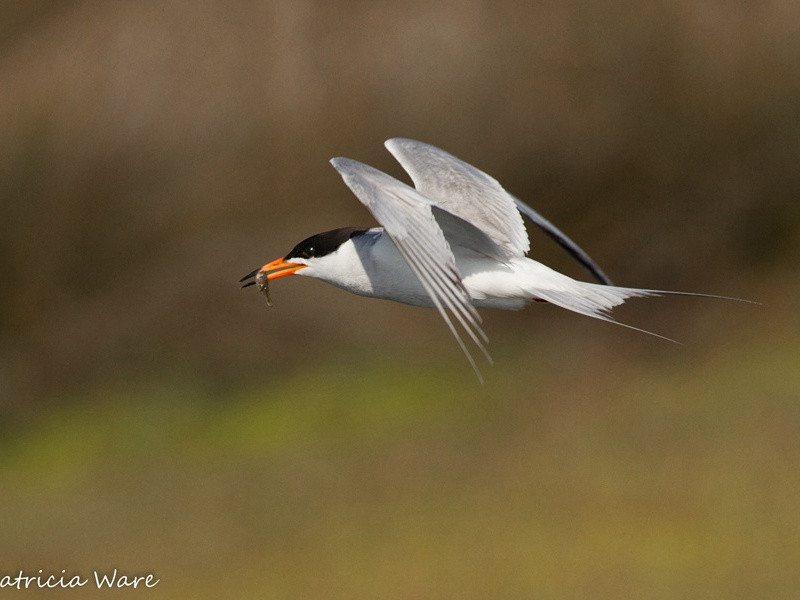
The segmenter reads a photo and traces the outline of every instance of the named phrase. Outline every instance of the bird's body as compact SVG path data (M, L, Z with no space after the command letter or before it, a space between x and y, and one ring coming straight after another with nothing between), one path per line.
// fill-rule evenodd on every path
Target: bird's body
M422 307L435 307L433 300L403 258L389 235L381 228L373 228L348 240L328 262L320 261L326 268L317 272L312 269L301 270L297 274L316 277L352 293L364 296L391 300ZM465 252L454 252L456 268L473 306L477 308L521 309L534 298L526 298L515 277L519 270L515 264L502 264L481 255Z
M296 245L289 253L242 278L256 277L262 290L268 292L268 281L291 274L316 278L361 296L381 298L438 310L480 378L480 373L451 316L488 359L477 308L518 310L534 301L545 301L587 316L613 321L608 312L629 298L674 293L614 286L592 259L563 233L534 210L506 192L497 181L476 168L435 147L414 140L391 139L385 145L414 180L413 188L378 170L351 159L336 158L331 161L348 186L383 226L369 229L342 228L314 235ZM531 246L520 213L527 216L585 267L600 283L578 281L526 256Z
M518 310L537 300L562 304L556 299L560 295L580 294L593 297L597 310L609 309L635 294L645 295L651 292L577 281L527 257L514 257L504 263L465 249L456 249L453 253L461 281L474 307L508 310ZM435 307L434 302L384 229L379 227L358 232L340 245L337 252L323 256L295 274L322 280L346 291L363 296L390 300L421 307Z
M358 295L395 301L421 307L435 307L434 302L420 281L403 258L391 238L383 228L373 228L355 235L341 245L337 252L320 258L317 263L297 271L297 275L314 277ZM475 308L496 308L516 310L525 306L529 302L521 297L519 286L514 283L513 267L476 254L455 253L455 264L465 288Z

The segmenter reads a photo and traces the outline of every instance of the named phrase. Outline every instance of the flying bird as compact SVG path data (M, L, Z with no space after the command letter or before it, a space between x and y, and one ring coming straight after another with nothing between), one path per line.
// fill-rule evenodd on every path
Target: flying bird
M672 294L704 296L708 295L632 288L615 286L587 253L544 217L505 190L496 179L437 147L410 139L392 138L384 144L413 180L414 188L359 161L338 157L330 161L348 186L382 226L370 228L341 228L313 235L299 243L285 255L244 276L239 282L250 280L243 287L257 285L269 297L269 282L292 274L316 278L356 294L437 309L481 382L481 373L459 330L464 332L490 363L486 337L477 308L519 310L534 301L544 301L587 316L614 322L609 311L629 298ZM531 246L522 218L523 214L565 249L599 282L593 283L576 280L526 256Z

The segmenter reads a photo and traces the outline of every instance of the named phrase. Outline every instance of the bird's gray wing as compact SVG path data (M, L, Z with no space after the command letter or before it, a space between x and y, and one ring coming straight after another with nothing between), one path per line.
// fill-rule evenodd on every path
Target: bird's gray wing
M433 213L433 206L430 200L416 190L380 171L357 161L345 158L333 158L331 163L359 200L366 206L389 235L399 251L426 291L448 326L481 381L482 377L473 358L446 311L449 310L486 357L491 361L484 344L488 339L480 326L480 317L472 304L456 266L453 253Z
M432 200L436 205L474 225L495 242L504 256L492 256L499 259L522 256L530 250L530 244L520 213L531 219L536 225L561 246L601 283L610 284L610 280L594 261L574 242L550 222L526 204L508 193L497 180L469 164L434 146L410 139L394 138L384 142L387 148L409 174L417 190Z
M438 206L468 222L483 232L497 244L506 259L527 254L530 245L523 221L513 199L495 179L465 162L436 147L410 139L394 138L385 142L386 147L409 174L417 190Z

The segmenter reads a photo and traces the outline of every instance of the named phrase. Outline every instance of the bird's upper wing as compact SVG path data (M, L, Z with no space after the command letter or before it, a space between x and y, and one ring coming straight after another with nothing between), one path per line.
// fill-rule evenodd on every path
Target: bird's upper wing
M603 284L611 284L610 280L588 254L554 225L525 203L511 195L492 177L469 164L434 146L410 139L394 138L384 142L387 148L409 174L417 190L450 213L456 215L480 230L494 242L501 251L501 255L488 254L501 260L526 254L531 247L520 213L528 217L550 237L560 245L590 273ZM459 237L469 243L473 241L464 235ZM473 248L486 254L485 248Z
M341 175L347 185L384 228L411 269L424 287L461 347L479 378L483 380L474 360L448 315L446 308L453 314L470 337L490 361L484 343L488 339L480 327L480 318L463 284L451 249L433 213L434 207L431 201L420 192L380 171L357 161L345 158L333 158L331 163Z
M393 138L385 142L386 147L408 173L418 191L429 198L433 203L473 225L493 240L502 251L506 258L523 255L528 252L530 245L523 221L513 199L494 178L446 152L428 144L409 139Z

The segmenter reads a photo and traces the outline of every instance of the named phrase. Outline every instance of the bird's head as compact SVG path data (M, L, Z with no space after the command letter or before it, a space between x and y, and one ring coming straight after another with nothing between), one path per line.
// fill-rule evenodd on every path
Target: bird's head
M246 282L242 287L246 287L257 284L260 290L268 297L268 282L278 278L296 274L324 278L325 263L330 261L344 243L365 230L350 227L332 230L314 235L300 242L285 255L251 272L239 281L242 282L255 277L253 281Z

